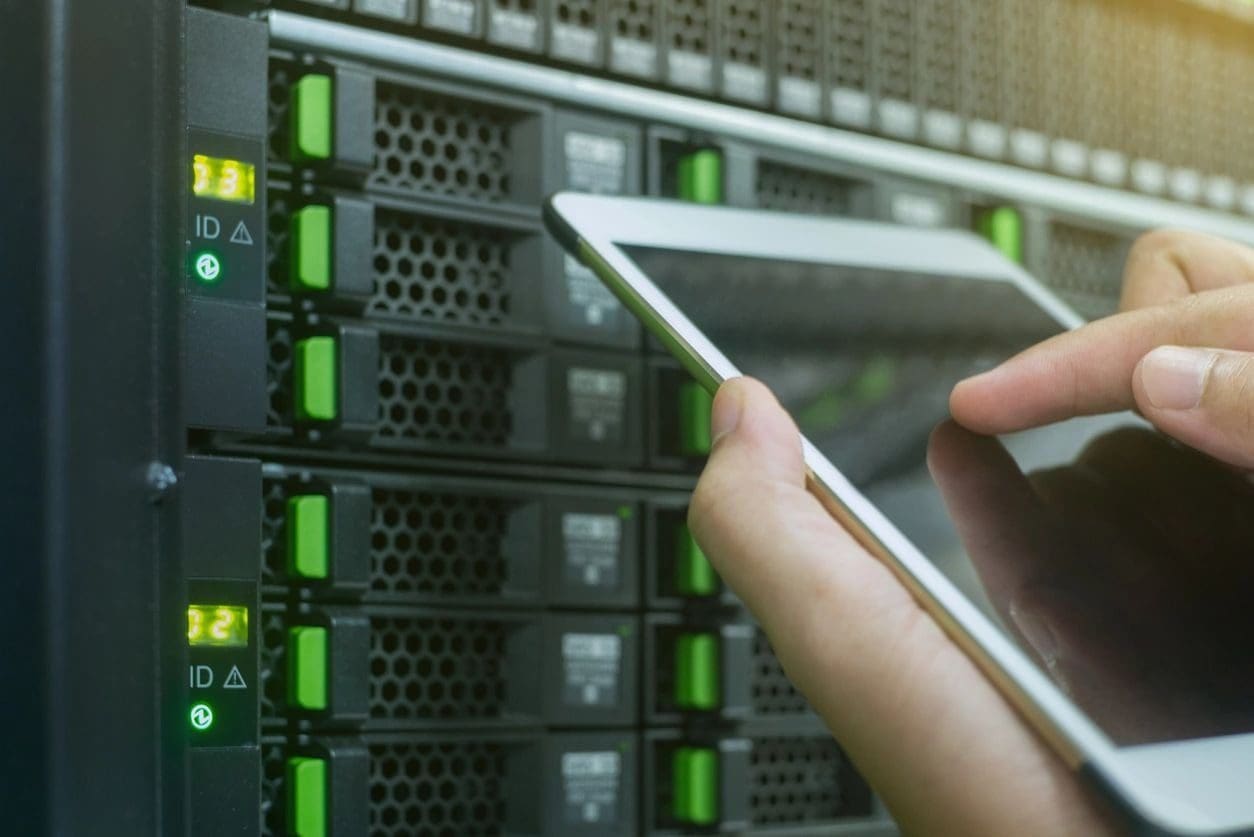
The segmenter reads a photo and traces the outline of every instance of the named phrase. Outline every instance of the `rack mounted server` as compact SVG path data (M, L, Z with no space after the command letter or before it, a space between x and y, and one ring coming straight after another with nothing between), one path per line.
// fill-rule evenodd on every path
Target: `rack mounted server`
M1254 243L1254 173L1243 150L1253 121L1251 25L1238 5L1103 0L950 2L369 0L133 4L125 11L70 1L6 12L6 54L14 56L16 112L37 113L4 147L14 178L2 258L17 303L8 307L6 497L13 555L3 603L4 667L16 724L4 781L15 833L451 834L895 834L890 816L784 674L765 636L712 570L685 526L686 501L708 447L709 400L596 281L543 234L539 201L560 188L977 229L1089 317L1114 310L1124 255L1141 230L1179 224ZM894 341L840 354L850 438L871 452L888 450L918 429L873 415L909 415L972 357ZM872 483L881 464L870 455L856 479Z

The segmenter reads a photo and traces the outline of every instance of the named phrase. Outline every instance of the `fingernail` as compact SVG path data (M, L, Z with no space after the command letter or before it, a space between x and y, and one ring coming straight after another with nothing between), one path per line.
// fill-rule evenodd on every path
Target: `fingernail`
M1019 632L1038 655L1047 668L1054 669L1057 663L1059 651L1057 637L1047 622L1031 610L1025 610L1012 603L1009 609L1009 613Z
M743 409L742 395L739 387L724 384L717 393L712 406L711 421L711 430L712 444L735 430L739 423Z
M1154 408L1166 410L1188 410L1200 405L1208 374L1218 355L1209 350L1169 346L1155 348L1143 358L1140 365L1142 384L1146 397Z

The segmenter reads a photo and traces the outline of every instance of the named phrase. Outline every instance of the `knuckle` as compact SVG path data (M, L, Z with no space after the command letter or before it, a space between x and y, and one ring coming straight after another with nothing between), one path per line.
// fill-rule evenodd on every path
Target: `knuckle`
M1144 233L1138 236L1133 243L1129 252L1129 262L1136 258L1142 258L1152 256L1173 249L1189 236L1189 233L1174 228L1159 228Z
M1125 279L1132 277L1139 268L1155 261L1173 261L1179 266L1188 261L1184 257L1192 245L1196 244L1201 235L1189 231L1172 228L1159 228L1142 234L1135 239L1129 250L1125 263Z

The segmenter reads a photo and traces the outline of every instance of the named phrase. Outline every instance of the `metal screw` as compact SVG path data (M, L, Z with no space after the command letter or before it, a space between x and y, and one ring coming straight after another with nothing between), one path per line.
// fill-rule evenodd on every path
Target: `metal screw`
M160 503L177 486L178 480L176 472L169 464L155 460L149 464L146 476L147 483L150 489L150 503Z

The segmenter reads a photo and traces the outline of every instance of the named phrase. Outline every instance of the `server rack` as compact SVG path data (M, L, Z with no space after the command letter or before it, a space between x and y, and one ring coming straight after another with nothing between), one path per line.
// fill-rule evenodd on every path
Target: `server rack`
M892 822L781 672L765 638L708 568L683 524L685 500L707 443L708 403L581 266L543 236L536 205L560 186L978 229L1092 317L1113 309L1121 258L1141 228L1178 224L1254 242L1254 197L1242 155L1250 35L1238 6L1086 0L1065 3L713 2L295 1L274 3L138 4L124 16L73 3L12 13L13 53L41 84L15 92L40 119L11 150L41 163L22 178L7 231L39 246L6 249L6 274L33 276L10 327L15 402L36 408L5 420L17 467L6 470L16 544L42 560L13 567L6 666L25 717L7 766L24 831L301 833L892 833ZM243 646L187 646L187 610L249 614ZM868 387L870 397L910 403L938 397L919 374ZM850 358L871 381L882 358ZM94 61L122 68L101 86ZM238 194L238 176L251 177L251 201Z

